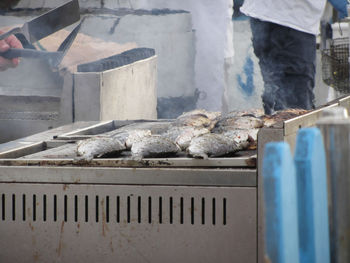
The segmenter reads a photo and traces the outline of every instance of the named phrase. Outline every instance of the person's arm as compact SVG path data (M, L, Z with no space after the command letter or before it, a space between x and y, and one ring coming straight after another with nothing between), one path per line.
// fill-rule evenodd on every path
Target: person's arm
M23 48L23 47L20 41L13 35L12 35L7 38L3 40L0 40L0 52L4 52L11 48ZM6 58L0 56L0 71L3 71L9 68L13 68L17 66L19 63L19 58L10 59L6 59ZM0 34L4 32L0 31Z

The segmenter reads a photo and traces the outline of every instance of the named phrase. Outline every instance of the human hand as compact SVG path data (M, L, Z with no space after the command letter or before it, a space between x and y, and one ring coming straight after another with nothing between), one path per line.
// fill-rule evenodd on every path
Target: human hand
M0 40L0 52L6 52L8 49L13 48L23 48L23 47L20 41L13 35L12 35L7 38L3 40ZM0 56L0 71L4 71L9 68L13 68L17 66L19 63L19 58L7 59L3 57ZM4 33L1 30L0 29L0 34Z

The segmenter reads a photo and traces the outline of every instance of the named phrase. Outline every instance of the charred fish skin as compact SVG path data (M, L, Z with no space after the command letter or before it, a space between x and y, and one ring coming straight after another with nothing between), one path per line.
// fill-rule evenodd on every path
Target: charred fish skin
M118 140L117 138L113 137L96 136L88 139L79 141L77 144L76 154L79 157L76 159L81 160L91 161L94 157L98 157L108 153L119 152L120 152L126 149L125 145Z
M131 150L132 155L133 159L137 159L157 157L166 157L174 155L180 151L179 146L169 139L159 135L154 135L146 137L133 143Z
M187 149L187 153L191 156L195 158L201 158L206 159L209 157L218 157L236 152L240 149L239 148L234 140L222 134L218 134L210 133L211 134L206 134L197 137L193 139Z

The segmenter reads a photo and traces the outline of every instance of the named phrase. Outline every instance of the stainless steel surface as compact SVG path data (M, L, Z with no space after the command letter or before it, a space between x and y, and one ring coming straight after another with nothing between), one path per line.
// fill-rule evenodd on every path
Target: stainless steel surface
M350 155L350 140L349 136L350 132L350 119L346 118L323 118L318 123L324 138L327 160L328 189L329 197L330 233L331 255L331 262L339 263L342 262L350 262L350 177L350 167L349 163Z
M0 187L1 191L1 218L0 257L2 262L169 262L256 262L256 188L198 187L189 187L110 185L37 184L11 184L1 183Z
M208 186L223 186L256 187L256 169L227 169L173 168L124 168L88 167L52 167L44 166L40 167L24 166L2 166L6 163L3 162L0 168L0 184L5 182L22 183L31 183L88 184L121 184L144 185L155 185Z

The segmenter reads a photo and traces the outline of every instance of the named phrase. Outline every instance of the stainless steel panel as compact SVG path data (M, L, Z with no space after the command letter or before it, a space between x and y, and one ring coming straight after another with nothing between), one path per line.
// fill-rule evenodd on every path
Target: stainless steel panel
M214 169L168 168L118 168L66 167L38 167L24 166L20 167L8 166L2 166L0 169L0 183L8 182L29 183L43 183L84 184L113 184L154 185L211 186L230 186L255 187L257 174L255 169Z
M277 141L284 141L284 129L272 129L264 128L259 131L258 136L258 151L257 180L258 207L257 225L258 243L258 263L265 263L264 254L264 250L265 242L264 244L265 224L263 194L263 184L262 171L262 167L264 156L264 150L266 143Z
M0 240L0 258L2 262L156 262L257 262L256 250L257 241L256 228L256 188L223 187L219 188L207 187L191 187L106 185L36 184L0 183L0 229L1 233Z

